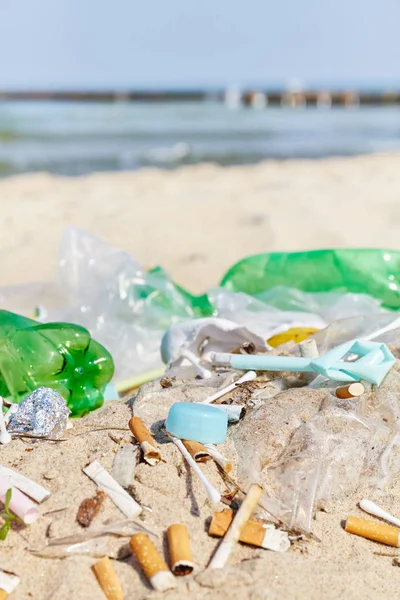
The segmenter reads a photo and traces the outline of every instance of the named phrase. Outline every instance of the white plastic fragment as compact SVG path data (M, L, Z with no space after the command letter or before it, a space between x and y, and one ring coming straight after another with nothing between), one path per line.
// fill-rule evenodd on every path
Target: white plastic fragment
M286 552L290 548L291 544L289 538L288 532L278 529L277 530L273 524L265 524L265 534L262 543L262 547L269 550L279 552Z
M13 592L20 583L20 579L17 575L1 570L0 571L0 591L6 592L8 596Z
M3 411L3 397L0 396L0 444L6 444L10 443L12 439L11 436L7 430L6 427Z
M134 470L136 462L136 448L131 444L127 444L118 449L115 456L112 469L112 475L115 479L123 488L127 488L133 484L134 478Z
M142 510L142 508L122 487L102 466L99 461L95 461L83 468L83 472L97 484L102 491L104 491L127 518L134 518L140 514Z
M7 467L0 465L0 477L8 479L11 486L15 487L38 503L42 502L50 496L50 491L23 475Z

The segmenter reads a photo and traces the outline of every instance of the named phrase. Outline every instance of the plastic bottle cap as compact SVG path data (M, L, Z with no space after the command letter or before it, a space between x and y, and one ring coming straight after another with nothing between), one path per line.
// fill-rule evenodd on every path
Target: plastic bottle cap
M227 414L217 407L202 404L181 402L173 404L170 409L166 423L166 427L167 431L178 438L203 443L216 444L224 442L226 438L228 419Z

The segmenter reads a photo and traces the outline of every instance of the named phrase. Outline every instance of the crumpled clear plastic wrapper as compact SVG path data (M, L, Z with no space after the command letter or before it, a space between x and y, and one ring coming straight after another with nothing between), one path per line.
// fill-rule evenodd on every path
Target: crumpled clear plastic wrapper
M307 293L297 289L279 286L253 297L243 292L233 292L220 287L208 291L208 297L211 303L215 308L217 317L228 319L245 326L266 340L291 328L303 327L319 329L324 329L330 322L340 319L363 315L376 314L382 311L380 301L367 295L363 294L329 292Z
M66 428L70 411L64 398L52 389L43 387L40 387L23 399L17 406L16 410L11 415L7 429L11 432L27 433L42 437L57 437L61 435Z
M377 493L400 468L400 411L398 401L400 389L400 363L397 362L378 389L365 384L365 392L360 398L340 400L325 390L295 389L288 390L269 399L246 417L244 421L232 431L239 458L239 481L243 486L258 480L264 488L266 504L274 505L274 516L283 520L288 527L311 531L313 515L317 507L340 498L356 489L361 483Z

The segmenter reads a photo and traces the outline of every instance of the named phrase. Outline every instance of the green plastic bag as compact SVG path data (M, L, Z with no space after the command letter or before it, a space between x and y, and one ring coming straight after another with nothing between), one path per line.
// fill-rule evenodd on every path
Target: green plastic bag
M400 309L400 252L380 249L328 249L303 252L281 253L269 253L247 257L232 266L222 279L221 286L233 291L241 291L251 295L257 295L276 286L287 286L307 292L326 292L330 291L368 294L382 301L384 307L396 310Z

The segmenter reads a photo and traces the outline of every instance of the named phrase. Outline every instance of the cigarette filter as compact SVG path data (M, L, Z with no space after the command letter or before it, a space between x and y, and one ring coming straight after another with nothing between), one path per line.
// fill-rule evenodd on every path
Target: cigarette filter
M350 515L347 519L345 528L346 532L352 533L356 535L394 547L400 547L400 542L399 537L400 529L389 525L378 523L363 519L351 516Z
M16 588L20 582L20 578L16 575L4 571L0 571L0 600L5 600Z
M192 441L188 441L182 440L183 444L192 457L196 462L206 462L211 460L211 456L207 448L202 444L198 442Z
M142 420L138 417L132 417L129 422L129 427L133 435L140 445L143 452L143 458L149 465L154 466L160 462L161 458L161 454L148 430Z
M133 499L101 465L98 461L95 461L83 468L84 473L89 477L104 491L127 518L131 519L136 517L142 510L141 506Z
M174 524L169 527L167 532L171 567L173 574L177 576L183 576L189 574L193 571L194 567L191 553L189 533L185 525L181 524Z
M145 575L154 589L157 591L165 591L176 587L176 581L164 560L145 533L139 532L131 537L130 542L130 548L137 559Z
M353 383L345 386L341 386L336 389L336 397L343 399L347 399L361 396L365 392L364 386L360 383Z
M268 524L252 520L248 520L244 526L239 538L239 542L266 549L281 552L285 551L290 547L290 543L288 533L275 528L272 524ZM209 530L209 535L219 537L223 537L227 531L231 524L234 516L231 510L227 509L218 513L214 513Z
M263 492L262 488L257 484L252 484L249 489L239 509L235 515L230 526L227 531L222 541L210 562L209 568L214 569L219 569L225 566L232 550L234 546L240 537L244 527L249 519L257 504L260 499Z
M118 579L111 561L108 557L105 557L93 565L92 569L97 579L99 584L108 600L123 600L124 596L124 592Z
M50 496L50 491L23 475L13 470L2 465L0 465L0 477L3 478L3 475L9 479L11 486L18 488L22 492L37 502L40 503Z

